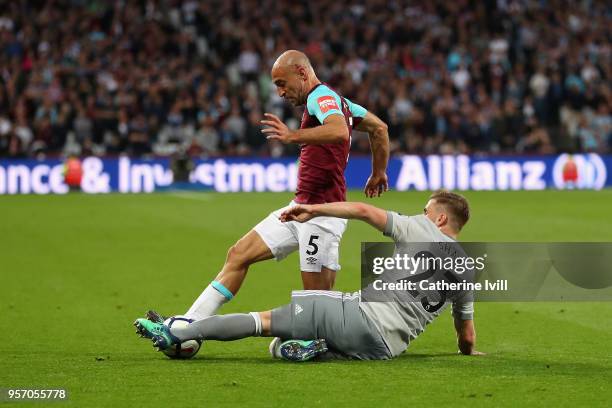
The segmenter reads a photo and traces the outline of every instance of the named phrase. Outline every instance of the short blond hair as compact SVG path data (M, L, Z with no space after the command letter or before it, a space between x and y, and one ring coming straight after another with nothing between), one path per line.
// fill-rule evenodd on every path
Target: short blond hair
M450 215L449 220L458 233L469 220L470 216L470 211L467 199L462 195L445 190L438 190L431 195L429 199L434 201L435 203L443 206Z

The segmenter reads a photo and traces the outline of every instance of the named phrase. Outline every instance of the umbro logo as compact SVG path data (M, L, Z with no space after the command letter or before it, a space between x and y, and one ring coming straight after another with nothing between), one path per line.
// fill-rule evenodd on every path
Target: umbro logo
M307 257L306 260L307 264L311 265L315 265L317 263L318 259L315 257Z
M295 315L297 315L303 311L303 307L302 309L301 305L297 304L295 306Z

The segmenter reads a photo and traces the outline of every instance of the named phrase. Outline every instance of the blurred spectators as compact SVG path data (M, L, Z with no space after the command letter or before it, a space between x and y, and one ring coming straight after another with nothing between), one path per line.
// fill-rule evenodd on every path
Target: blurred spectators
M184 151L193 156L221 155L293 155L298 148L266 142L258 123L264 110L278 114L291 126L298 127L301 110L288 106L277 96L269 77L270 65L283 50L294 48L307 52L320 78L338 89L345 96L373 111L389 124L393 153L552 153L560 151L609 152L612 147L611 36L611 15L608 1L469 0L412 2L378 0L354 2L244 0L102 1L64 0L41 2L0 0L0 157L26 157L41 154L153 155L170 156ZM367 152L370 144L362 135L354 135L353 151Z

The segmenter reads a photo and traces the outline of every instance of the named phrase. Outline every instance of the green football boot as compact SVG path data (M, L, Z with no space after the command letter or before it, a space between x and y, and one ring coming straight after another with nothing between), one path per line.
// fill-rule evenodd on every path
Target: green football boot
M280 345L280 353L283 359L295 362L301 362L310 360L328 351L328 348L324 339L318 339L316 340L287 340Z
M145 318L139 318L133 323L137 330L137 334L152 340L154 347L161 351L166 349L173 345L182 343L179 339L171 333L169 328L162 323L153 322Z

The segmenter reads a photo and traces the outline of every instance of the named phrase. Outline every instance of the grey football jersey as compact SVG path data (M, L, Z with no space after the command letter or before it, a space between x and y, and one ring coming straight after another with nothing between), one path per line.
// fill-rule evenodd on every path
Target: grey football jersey
M415 291L395 291L390 293L388 301L362 301L360 307L374 324L382 336L392 354L396 356L404 352L410 342L424 331L425 326L435 319L448 305L452 303L453 316L463 320L471 320L473 316L473 294L468 291L445 292L443 298L435 299L432 305L428 304L429 299L422 303L423 296ZM456 241L442 233L425 215L405 216L392 212L388 212L384 235L392 238L396 243L395 254L407 254L412 257L426 244L427 252L436 257L445 257L451 255L449 251L463 251ZM405 276L394 276L392 280L414 277L405 271L398 271ZM403 246L402 243L423 243ZM430 291L427 296L432 296Z

